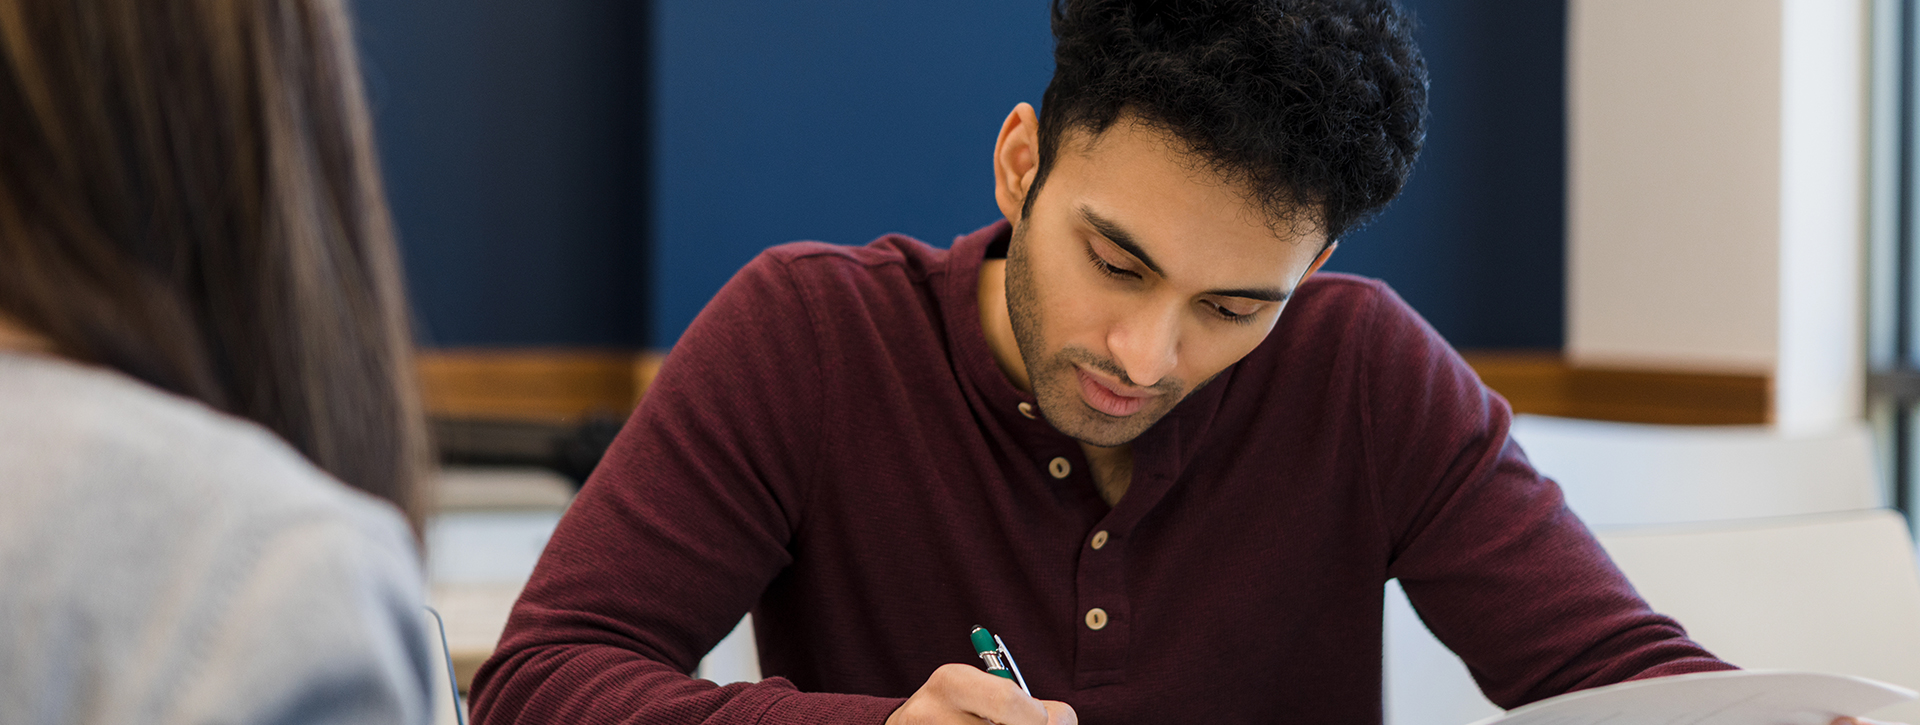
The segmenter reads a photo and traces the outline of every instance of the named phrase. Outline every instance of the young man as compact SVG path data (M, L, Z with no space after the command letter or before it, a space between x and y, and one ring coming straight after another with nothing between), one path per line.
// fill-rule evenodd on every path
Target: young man
M1055 8L1056 73L1039 114L1023 103L1006 118L994 151L995 194L1006 220L958 239L948 252L895 236L856 249L803 243L769 249L727 285L682 338L642 405L557 530L496 652L474 682L478 722L870 723L1379 722L1382 584L1396 576L1437 635L1465 659L1490 697L1503 707L1626 679L1728 668L1647 607L1506 435L1510 413L1431 329L1378 281L1315 273L1341 238L1398 194L1423 140L1425 72L1407 21L1388 0L1072 1ZM718 687L685 674L751 608L767 681ZM1005 637L1034 695L978 669L966 635L978 623Z

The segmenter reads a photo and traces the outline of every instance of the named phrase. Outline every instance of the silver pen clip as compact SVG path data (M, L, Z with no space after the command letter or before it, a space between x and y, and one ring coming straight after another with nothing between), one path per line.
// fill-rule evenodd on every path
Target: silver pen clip
M1004 659L1008 669L1012 671L1016 682L1028 696L1032 698L1032 693L1025 680L1018 666L1004 642L999 635L994 635L994 640L997 647L997 654ZM987 655L982 653L983 658Z

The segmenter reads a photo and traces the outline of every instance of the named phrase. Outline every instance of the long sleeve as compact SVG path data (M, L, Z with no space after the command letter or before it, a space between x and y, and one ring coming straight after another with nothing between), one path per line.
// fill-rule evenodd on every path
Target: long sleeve
M1507 433L1512 414L1505 401L1484 387L1463 360L1393 295L1377 295L1368 328L1368 361L1392 361L1366 367L1368 458L1393 548L1389 574L1399 579L1418 613L1439 639L1463 659L1490 701L1508 708L1568 691L1639 678L1732 668L1690 641L1676 621L1651 611L1564 502L1556 484L1536 472Z
M789 544L802 526L822 436L822 378L838 372L822 359L808 306L773 252L762 255L730 281L681 338L640 406L560 524L514 611L496 653L475 676L475 723L880 723L900 704L898 699L800 692L783 678L721 686L688 677L702 656L736 623L791 559Z

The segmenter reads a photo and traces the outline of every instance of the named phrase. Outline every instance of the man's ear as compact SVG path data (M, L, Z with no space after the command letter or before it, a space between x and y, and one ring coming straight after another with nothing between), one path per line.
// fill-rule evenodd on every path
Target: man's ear
M1323 266L1328 261L1332 254L1337 248L1339 242L1334 242L1320 252L1301 279L1303 281L1309 278Z
M1031 104L1022 102L1016 105L1004 122L994 148L995 197L1004 217L1011 223L1019 222L1038 169L1039 157L1037 116Z

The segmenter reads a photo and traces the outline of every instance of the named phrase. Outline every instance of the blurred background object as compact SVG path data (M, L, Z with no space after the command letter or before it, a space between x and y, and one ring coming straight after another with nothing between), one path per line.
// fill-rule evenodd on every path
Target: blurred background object
M466 691L475 670L489 656L503 631L512 605L530 576L547 541L572 498L574 483L544 468L495 466L479 467L449 466L442 468L436 487L437 513L430 520L425 533L430 603L444 618L447 643L459 688Z

